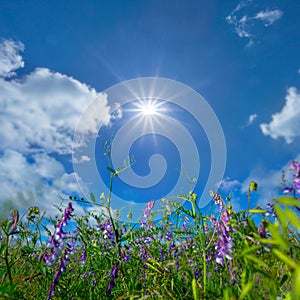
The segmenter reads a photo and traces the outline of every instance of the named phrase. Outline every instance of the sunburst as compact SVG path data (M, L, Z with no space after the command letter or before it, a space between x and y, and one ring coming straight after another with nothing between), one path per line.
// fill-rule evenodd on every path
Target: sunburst
M140 100L135 104L136 108L133 110L136 111L138 113L139 117L150 117L157 116L161 114L162 114L163 110L161 106L162 106L162 102L160 101L159 103L157 100L149 99L143 99L145 100Z

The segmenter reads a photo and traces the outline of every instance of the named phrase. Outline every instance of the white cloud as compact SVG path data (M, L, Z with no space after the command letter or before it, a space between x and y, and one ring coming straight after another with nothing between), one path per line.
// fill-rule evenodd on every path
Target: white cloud
M77 164L90 161L91 158L85 155L83 155L79 158L81 159L78 159L75 157L74 156L72 160L73 164Z
M241 1L237 6L226 18L226 20L229 24L234 26L235 31L241 39L242 38L247 38L249 41L247 45L249 47L252 45L253 41L254 35L250 33L249 22L248 16L244 14L243 13L240 17L240 11L244 9L247 5L249 1Z
M0 121L0 138L2 142L0 146L0 151L7 149L13 149L24 152L30 152L42 149L48 152L67 153L71 153L72 142L74 131L83 111L91 102L94 107L93 112L85 122L85 127L80 129L86 133L90 132L95 133L99 123L107 117L109 113L106 96L70 77L44 68L40 68L27 75L21 80L12 80L8 81L0 79L0 110L3 116Z
M247 125L248 126L252 125L254 121L257 117L257 114L251 114L249 117Z
M247 47L251 47L254 43L255 35L255 26L259 23L263 23L266 28L271 25L282 17L283 13L281 10L277 9L270 10L262 9L258 12L254 14L250 13L254 8L256 11L259 4L249 0L247 1L241 1L237 6L226 18L227 23L233 26L235 31L239 37L248 39Z
M88 106L94 107L83 127L79 129L83 136L96 133L100 123L109 121L110 108L107 101L107 96L73 78L45 68L39 68L21 78L11 78L17 69L24 66L23 59L18 53L25 48L21 42L3 41L0 45L0 150L0 205L4 205L7 200L18 208L23 208L33 204L48 212L58 213L52 204L59 201L58 194L67 195L73 193L81 193L76 181L80 181L80 187L86 189L78 174L66 172L64 165L52 154L71 154L74 132L82 114ZM83 155L80 161L89 161L88 157Z
M97 97L93 99L93 102L89 104L89 108L87 112L82 117L84 121L82 123L81 121L81 126L76 129L81 133L87 134L89 133L93 134L97 134L101 123L103 123L108 124L110 119L109 116L110 111L108 107L107 106L107 95L103 93L99 93Z
M230 177L227 177L223 179L218 183L219 189L225 192L229 192L236 188L236 187L240 186L240 182L237 180L231 180Z
M265 26L269 26L273 24L274 22L278 20L282 17L283 13L281 10L276 9L274 10L269 10L261 11L256 14L255 19L259 19L263 21Z
M280 138L278 137L283 137L288 144L292 143L296 138L300 136L300 95L295 87L292 87L287 90L286 101L284 106L281 111L272 115L272 121L268 124L264 123L260 125L260 127L264 135L268 135L275 139Z
M24 51L24 46L21 42L17 42L10 40L5 40L0 43L0 77L10 77L15 75L14 71L20 68L24 67L24 63L22 57L19 53L20 51Z
M58 202L58 194L60 193L65 196L66 196L72 193L80 193L77 183L77 175L73 173L69 174L66 173L62 164L53 158L46 154L34 154L30 159L21 153L11 150L6 150L0 158L0 175L1 179L0 184L0 188L1 192L0 197L0 203L10 202L15 208L23 209L32 205L38 205L43 210L48 211L53 209L53 204Z

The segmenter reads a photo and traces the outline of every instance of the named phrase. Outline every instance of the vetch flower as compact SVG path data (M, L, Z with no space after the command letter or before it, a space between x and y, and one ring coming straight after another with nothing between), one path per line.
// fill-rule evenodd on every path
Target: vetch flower
M261 221L258 227L258 232L261 238L265 238L266 239L270 237L270 235L266 228L264 223L266 222ZM269 248L264 245L262 245L263 249L269 252L270 250ZM258 245L260 245L260 242L257 242ZM260 252L258 249L258 253Z
M58 260L58 265L49 290L47 299L50 299L53 294L54 296L55 287L62 273L66 268L68 261L70 261L70 254L75 252L75 245L78 233L78 231L72 236L68 233L63 230L63 227L68 225L68 221L73 217L73 212L74 210L71 203L68 203L68 207L64 211L63 216L61 220L57 222L54 234L49 238L48 243L48 251L47 249L43 252L42 256L44 259L47 266L53 267ZM71 242L67 242L68 239Z
M111 296L111 292L115 285L115 279L117 278L117 274L119 263L117 262L113 267L113 269L111 271L111 279L107 287L106 294L109 298Z
M230 215L226 209L220 216L220 220L217 224L217 229L218 239L216 243L215 244L215 249L216 263L221 265L224 266L224 259L229 260L233 259L232 258L234 242L233 238L231 237L229 233L232 232L232 228L229 224L230 219Z
M10 212L11 219L10 220L10 225L11 223L10 229L10 233L12 233L16 231L18 222L19 220L19 211L16 209L12 209Z
M286 187L281 191L285 194L289 194L289 193L293 192L294 188L292 187Z
M268 237L266 229L263 223L261 221L258 227L258 232L261 238L266 238Z
M293 179L293 183L295 187L296 192L300 195L300 165L299 163L295 161L291 161L290 168L290 170L294 171Z
M108 240L110 242L114 243L115 241L115 237L112 225L111 226L110 220L106 220L105 222L97 227L98 229L103 230L103 236L104 240Z
M86 250L83 250L82 254L81 259L82 264L84 265L86 261L86 257L87 253Z
M150 215L150 213L153 208L155 204L155 200L152 200L147 203L145 208L143 212L143 216L144 218L148 218Z
M216 205L220 205L219 204L221 200L222 199L220 194L216 193L215 193L213 197L213 199Z
M123 262L126 263L130 260L131 256L130 254L131 246L129 245L124 245L122 253L121 252Z
M167 241L171 241L171 240L173 237L173 235L172 231L168 231L166 234L166 239Z
M277 216L274 208L274 205L270 203L268 203L267 206L267 213L266 211L265 216L269 217L270 216L274 217L276 220Z
M62 222L65 227L67 225L67 221L71 219L73 216L73 214L72 214L74 210L73 206L72 208L72 204L70 201L68 204L68 208L64 210L64 212Z

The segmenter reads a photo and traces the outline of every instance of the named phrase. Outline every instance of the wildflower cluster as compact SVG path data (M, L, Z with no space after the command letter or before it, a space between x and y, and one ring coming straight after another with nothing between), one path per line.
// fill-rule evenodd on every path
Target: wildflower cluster
M140 226L143 227L147 224L146 223L147 220L150 216L151 211L153 208L155 204L155 200L152 200L150 201L146 204L145 210L144 208L143 212L142 217L140 221Z
M63 216L61 220L57 222L54 234L50 236L50 237L47 243L47 249L43 252L42 256L48 266L53 267L58 263L56 271L52 282L50 288L47 299L50 299L53 294L54 296L55 287L58 282L59 278L62 274L62 273L66 268L67 263L70 261L70 255L75 252L75 245L77 237L77 232L73 237L64 231L64 227L68 225L68 221L70 221L73 216L73 212L74 210L71 203L68 203L68 207L64 211Z
M287 181L283 172L283 182L284 186L283 191L284 194L289 194L293 193L295 197L297 193L299 195L298 197L300 201L300 163L296 161L291 161L290 166L290 171L293 171L293 181L291 184L287 184Z
M117 277L117 275L119 263L116 263L113 267L111 273L110 272L111 278L111 279L107 287L106 294L109 298L111 296L111 292L113 288L115 285L115 280Z
M101 231L99 232L102 232L102 236L104 244L105 245L109 248L111 248L113 244L115 244L116 243L115 234L113 230L113 228L110 220L107 219L104 223L97 226L97 229Z
M233 230L229 223L230 219L230 215L227 209L221 213L220 217L220 221L217 223L217 227L218 239L215 244L216 256L216 261L218 265L224 266L224 260L231 260L233 251L234 243L233 239L230 235L230 234Z
M212 227L217 233L217 239L214 244L215 250L216 263L224 268L224 262L232 260L232 256L234 247L234 240L231 234L233 231L231 224L231 206L226 207L225 203L220 194L215 192L211 191L211 196L212 194L214 204L218 206L220 214L218 222L213 214L210 218L211 223ZM207 260L209 261L211 254L209 250ZM208 231L207 227L205 230Z
M31 299L33 294L35 299L128 299L256 299L296 299L300 297L300 289L298 283L300 278L299 229L299 217L295 208L298 202L294 197L282 197L283 202L274 202L265 209L250 207L250 197L258 188L257 182L252 181L249 186L248 209L238 212L234 211L231 205L231 194L224 201L220 193L211 191L212 201L204 217L197 204L197 195L193 192L177 197L187 201L183 204L179 201L166 201L166 212L159 222L153 222L155 201L151 200L146 204L138 224L123 222L113 218L110 213L99 215L88 211L86 216L76 217L71 203L64 209L62 217L55 224L55 232L49 235L49 239L46 244L37 245L38 249L29 249L30 242L22 239L27 237L20 217L14 211L1 232L0 259L1 281L0 298ZM290 167L294 174L292 187L295 193L299 193L299 163L293 162ZM261 215L261 222L257 226L253 214ZM41 282L45 282L50 289L45 291L39 287ZM39 260L36 255L22 255L26 253L42 253ZM15 236L14 243L8 243L10 234ZM95 200L88 205L103 205ZM75 230L69 230L71 220ZM31 213L28 213L28 220L32 219ZM108 213L110 208L107 203Z

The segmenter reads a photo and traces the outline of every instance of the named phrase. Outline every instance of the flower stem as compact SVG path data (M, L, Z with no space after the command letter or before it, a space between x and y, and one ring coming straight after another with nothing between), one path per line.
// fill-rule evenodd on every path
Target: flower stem
M4 258L6 266L8 276L11 286L13 283L13 281L10 268L9 264L8 255L9 257L9 252L8 247L9 249L10 238L9 234L7 234L6 239L6 243L7 243L5 251L5 255Z

